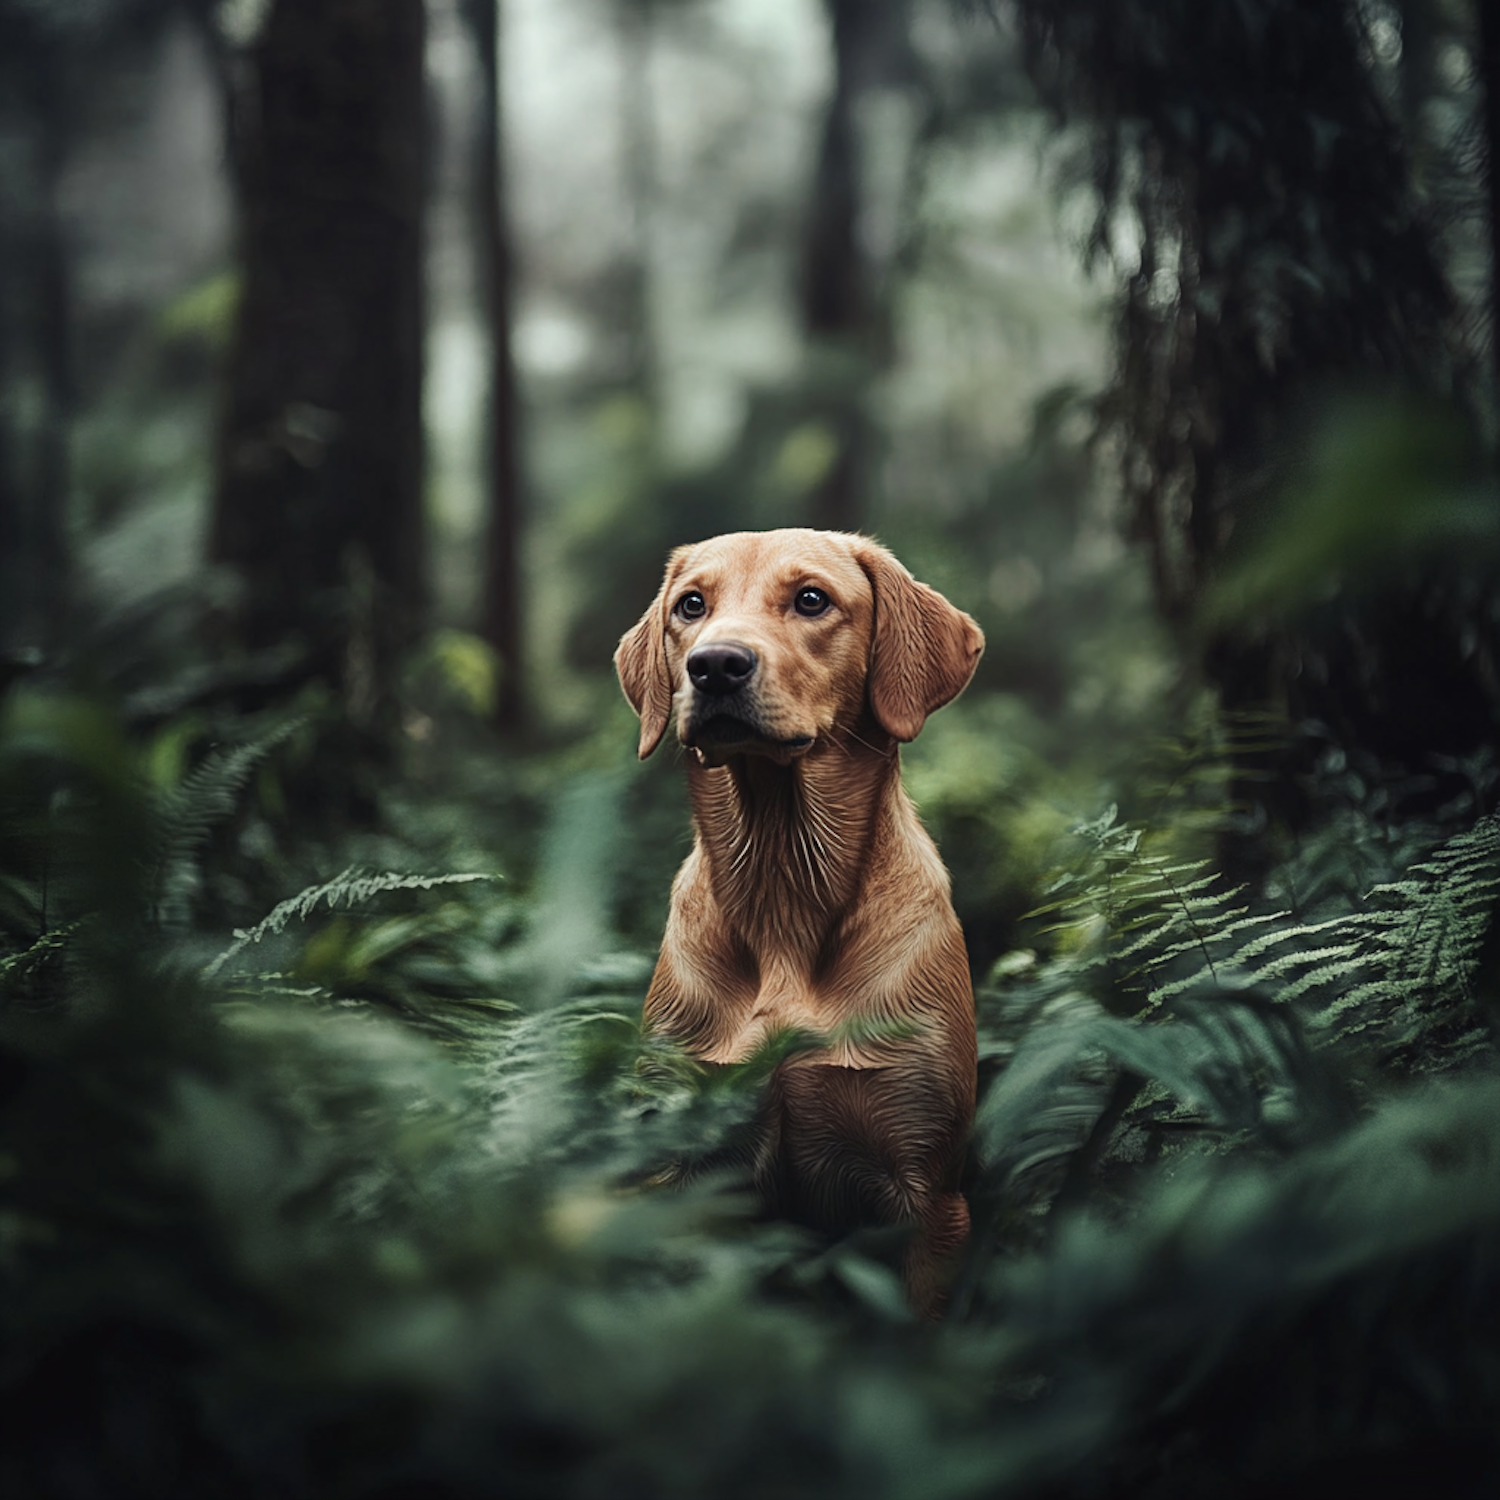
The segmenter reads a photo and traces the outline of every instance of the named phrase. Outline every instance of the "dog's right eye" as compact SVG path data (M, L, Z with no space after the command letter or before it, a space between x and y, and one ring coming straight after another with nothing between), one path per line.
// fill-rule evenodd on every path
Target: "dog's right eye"
M676 606L676 613L685 620L695 620L701 618L706 612L706 602L700 592L692 591L681 597Z

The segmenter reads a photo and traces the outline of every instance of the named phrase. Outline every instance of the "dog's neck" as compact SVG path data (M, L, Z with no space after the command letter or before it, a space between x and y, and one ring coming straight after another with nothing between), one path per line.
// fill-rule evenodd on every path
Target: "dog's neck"
M852 904L869 869L870 851L900 777L897 742L869 721L852 731L833 735L787 766L753 755L732 756L723 766L706 767L689 757L689 786L695 826L714 896L725 917L754 952L798 950L811 965L837 922Z

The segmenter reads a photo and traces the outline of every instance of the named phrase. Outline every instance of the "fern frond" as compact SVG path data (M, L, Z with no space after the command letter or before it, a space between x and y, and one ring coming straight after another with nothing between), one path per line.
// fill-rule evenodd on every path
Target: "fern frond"
M1161 949L1157 955L1159 963L1166 964L1178 958L1199 950L1203 941L1220 949L1244 933L1283 920L1280 913L1251 913L1249 907L1240 907L1221 915L1211 930L1206 931L1202 939L1185 940ZM1234 951L1234 959L1242 961L1246 950L1242 947Z
M212 979L244 949L284 930L293 920L306 920L320 905L332 910L342 905L352 909L380 893L398 890L426 890L441 886L500 880L496 873L477 872L427 876L395 872L366 873L351 865L328 882L310 887L280 903L254 928L235 931L233 942L203 969L203 978Z
M197 861L213 830L237 810L241 793L260 763L306 722L301 717L284 720L243 744L216 748L175 787L158 795L156 801L155 842L151 866L152 916L157 924L167 929L184 925L190 917L193 899L202 883Z
M1025 974L1006 996L981 993L982 1056L1007 1063L977 1116L978 1136L991 1159L990 1190L1037 1204L1036 1174L1048 1169L1052 1196L1078 1197L1081 1178L1098 1172L1131 1131L1209 1143L1268 1129L1279 1132L1298 1118L1337 1119L1344 1108L1341 1091L1310 1065L1310 1045L1325 1053L1352 1049L1407 1074L1455 1067L1493 1047L1491 1031L1474 1008L1470 987L1500 890L1500 820L1491 817L1419 858L1398 878L1373 887L1363 905L1315 920L1250 907L1244 889L1219 881L1198 862L1167 861L1109 825L1110 857L1072 879L1053 909L1083 942Z
M1282 910L1265 914L1257 920L1264 924L1272 924L1271 930L1239 948L1234 955L1237 966L1253 968L1253 961L1280 944L1296 941L1346 927L1351 919L1346 915L1311 924L1298 922L1289 918L1289 914Z
M80 918L44 932L22 951L0 958L0 995L24 986L65 950L87 918Z

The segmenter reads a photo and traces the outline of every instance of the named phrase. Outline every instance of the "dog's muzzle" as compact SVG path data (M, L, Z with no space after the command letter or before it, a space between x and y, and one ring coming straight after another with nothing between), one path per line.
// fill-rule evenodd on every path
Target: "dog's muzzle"
M692 649L686 659L687 674L694 691L686 743L702 752L742 746L764 745L783 751L798 751L811 744L811 736L800 736L788 741L778 738L763 725L753 689L759 666L759 659L751 648L732 641L703 644Z
M738 744L766 738L757 721L759 716L747 690L755 677L759 663L753 650L736 642L721 642L699 645L689 652L685 663L694 694L688 743L700 747Z

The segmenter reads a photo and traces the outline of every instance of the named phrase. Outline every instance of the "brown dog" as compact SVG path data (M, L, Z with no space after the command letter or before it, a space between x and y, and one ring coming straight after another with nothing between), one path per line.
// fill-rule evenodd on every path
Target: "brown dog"
M726 535L672 552L658 598L621 642L614 659L625 694L641 719L640 757L652 753L672 720L685 747L696 843L676 878L661 955L645 1004L645 1022L707 1063L738 1063L786 1027L818 1034L826 1045L794 1054L777 1068L769 1086L754 1163L757 1185L773 1210L831 1233L866 1224L915 1226L905 1270L912 1303L929 1313L940 1303L945 1267L968 1232L968 1211L957 1185L976 1088L976 1034L970 974L946 872L900 783L898 747L968 684L984 645L976 622L910 575L887 550L862 536L793 529Z

